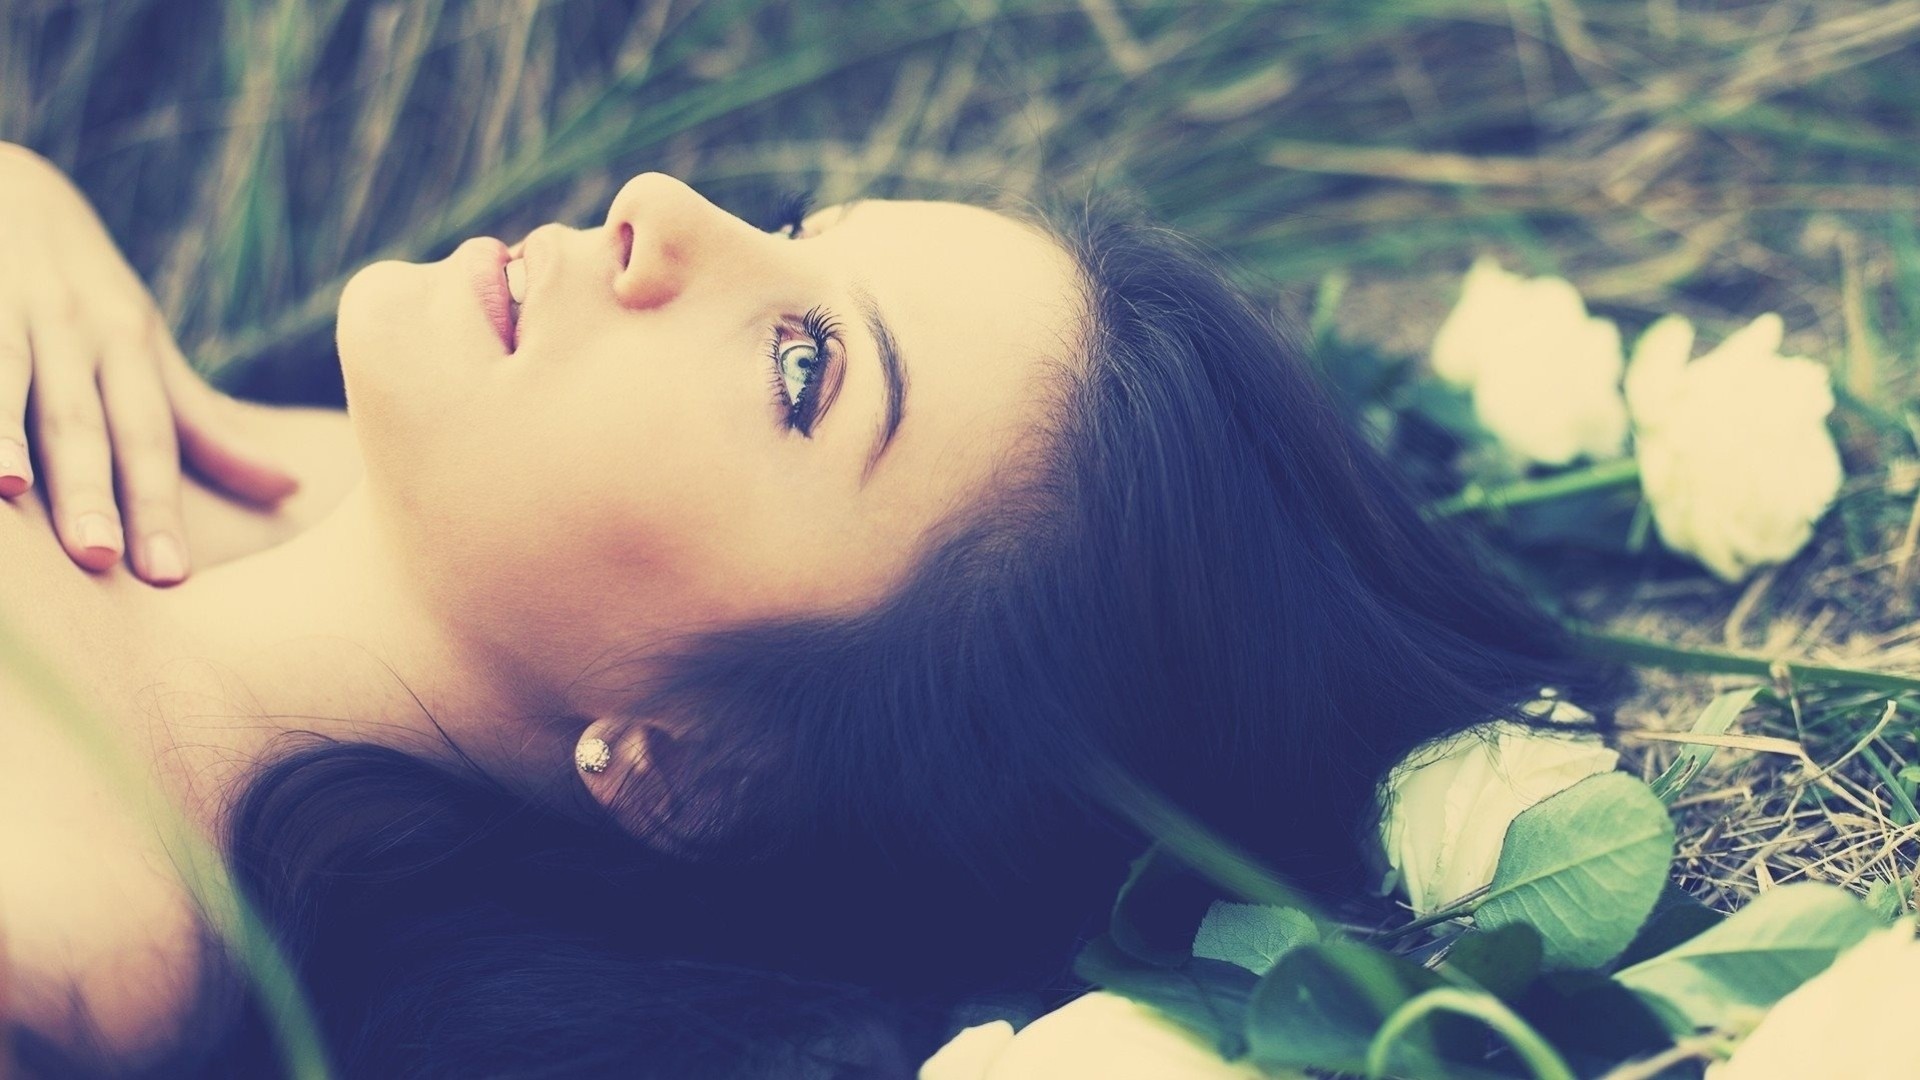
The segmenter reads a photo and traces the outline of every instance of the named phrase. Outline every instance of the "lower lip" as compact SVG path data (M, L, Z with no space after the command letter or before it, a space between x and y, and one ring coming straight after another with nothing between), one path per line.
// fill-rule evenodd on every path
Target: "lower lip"
M515 349L515 336L510 313L510 297L504 277L504 268L511 258L506 245L493 237L476 237L463 243L457 251L470 269L472 282L482 310L493 326L504 347L510 353Z

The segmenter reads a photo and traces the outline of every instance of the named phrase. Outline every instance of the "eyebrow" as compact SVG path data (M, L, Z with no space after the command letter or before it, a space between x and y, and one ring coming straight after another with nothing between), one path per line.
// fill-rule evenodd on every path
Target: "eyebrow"
M876 343L886 389L885 416L876 431L875 441L861 474L860 486L864 486L894 437L904 412L907 380L898 345L873 296L863 285L856 284L851 289L866 327Z
M872 293L863 283L855 282L850 289L867 330L876 344L886 391L885 416L876 431L874 444L863 467L858 486L863 488L889 446L900 424L905 408L907 379L898 344ZM838 205L837 224L845 219L848 213L869 199L863 196L849 199Z

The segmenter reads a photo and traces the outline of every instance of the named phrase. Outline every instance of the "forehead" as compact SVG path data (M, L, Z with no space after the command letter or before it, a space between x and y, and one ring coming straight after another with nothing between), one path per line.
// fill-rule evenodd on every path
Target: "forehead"
M984 207L950 202L870 199L828 208L810 217L807 224L834 255L847 257L849 275L873 295L895 338L911 378L939 390L1032 377L1045 361L1066 362L1076 353L1082 301L1077 265L1059 241L1040 227Z
M847 275L870 291L896 339L907 381L906 406L898 433L871 481L891 505L912 507L913 526L925 526L927 515L943 513L982 480L1021 433L1033 430L1048 402L1041 383L1055 374L1056 365L1077 364L1083 301L1076 263L1062 244L1042 228L986 208L962 203L873 199L822 209L806 221L824 258L844 259ZM878 383L873 367L862 364L861 373Z
M869 226L898 233L954 230L948 239L969 237L980 242L982 247L1027 247L1030 254L1042 257L1050 251L1065 256L1056 239L1042 228L1014 216L977 205L946 201L864 198L817 210L807 217L810 229L837 228L857 221L863 229Z
M968 292L1013 302L1025 297L1028 306L1054 304L1077 294L1073 261L1057 239L1038 226L984 207L954 202L867 199L823 209L807 218L809 230L831 230L832 239L860 244L862 259L874 258L909 292L916 286L959 284ZM892 291L876 266L868 283L878 295Z

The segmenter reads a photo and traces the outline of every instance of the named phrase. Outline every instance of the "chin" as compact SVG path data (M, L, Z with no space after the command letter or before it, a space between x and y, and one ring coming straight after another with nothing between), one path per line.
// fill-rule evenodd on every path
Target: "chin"
M366 265L350 277L342 291L337 311L335 334L347 407L370 467L378 459L380 446L393 444L395 434L417 429L422 419L415 414L432 396L432 387L419 385L422 318L426 313L425 279L420 266L391 259Z
M347 280L338 303L335 333L348 411L362 454L364 477L370 488L404 505L434 502L417 488L429 476L440 486L452 462L472 459L493 404L483 356L473 355L492 331L445 264L384 260L363 267Z
M408 274L410 265L392 259L366 265L351 276L343 288L336 314L336 344L345 380L350 384L382 369L391 369L392 354L400 337L400 315L410 306L418 316L421 299L418 294L420 283Z

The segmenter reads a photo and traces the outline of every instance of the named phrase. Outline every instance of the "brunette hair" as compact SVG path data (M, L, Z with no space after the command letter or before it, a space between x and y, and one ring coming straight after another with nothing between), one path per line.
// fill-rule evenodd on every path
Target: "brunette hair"
M662 677L637 690L631 717L651 764L626 782L615 816L528 805L489 780L375 746L321 742L265 766L239 800L229 852L238 882L282 941L313 1003L332 1065L344 1076L907 1077L987 999L1030 1016L1079 992L1070 964L1078 944L1101 928L1128 863L1148 842L1098 787L1103 768L1119 769L1303 888L1338 898L1367 885L1363 852L1384 773L1418 743L1496 717L1529 721L1519 707L1550 685L1607 721L1631 672L1578 655L1564 628L1495 569L1469 531L1424 519L1405 478L1359 433L1306 363L1298 337L1231 282L1223 259L1150 220L1125 198L1104 193L1031 212L1075 256L1085 294L1084 365L1060 363L1040 463L937 531L903 587L860 614L727 629L678 648ZM256 995L209 933L200 998L177 1046L127 1076L282 1075ZM83 1076L86 1063L19 1028L14 1050L30 1071Z

